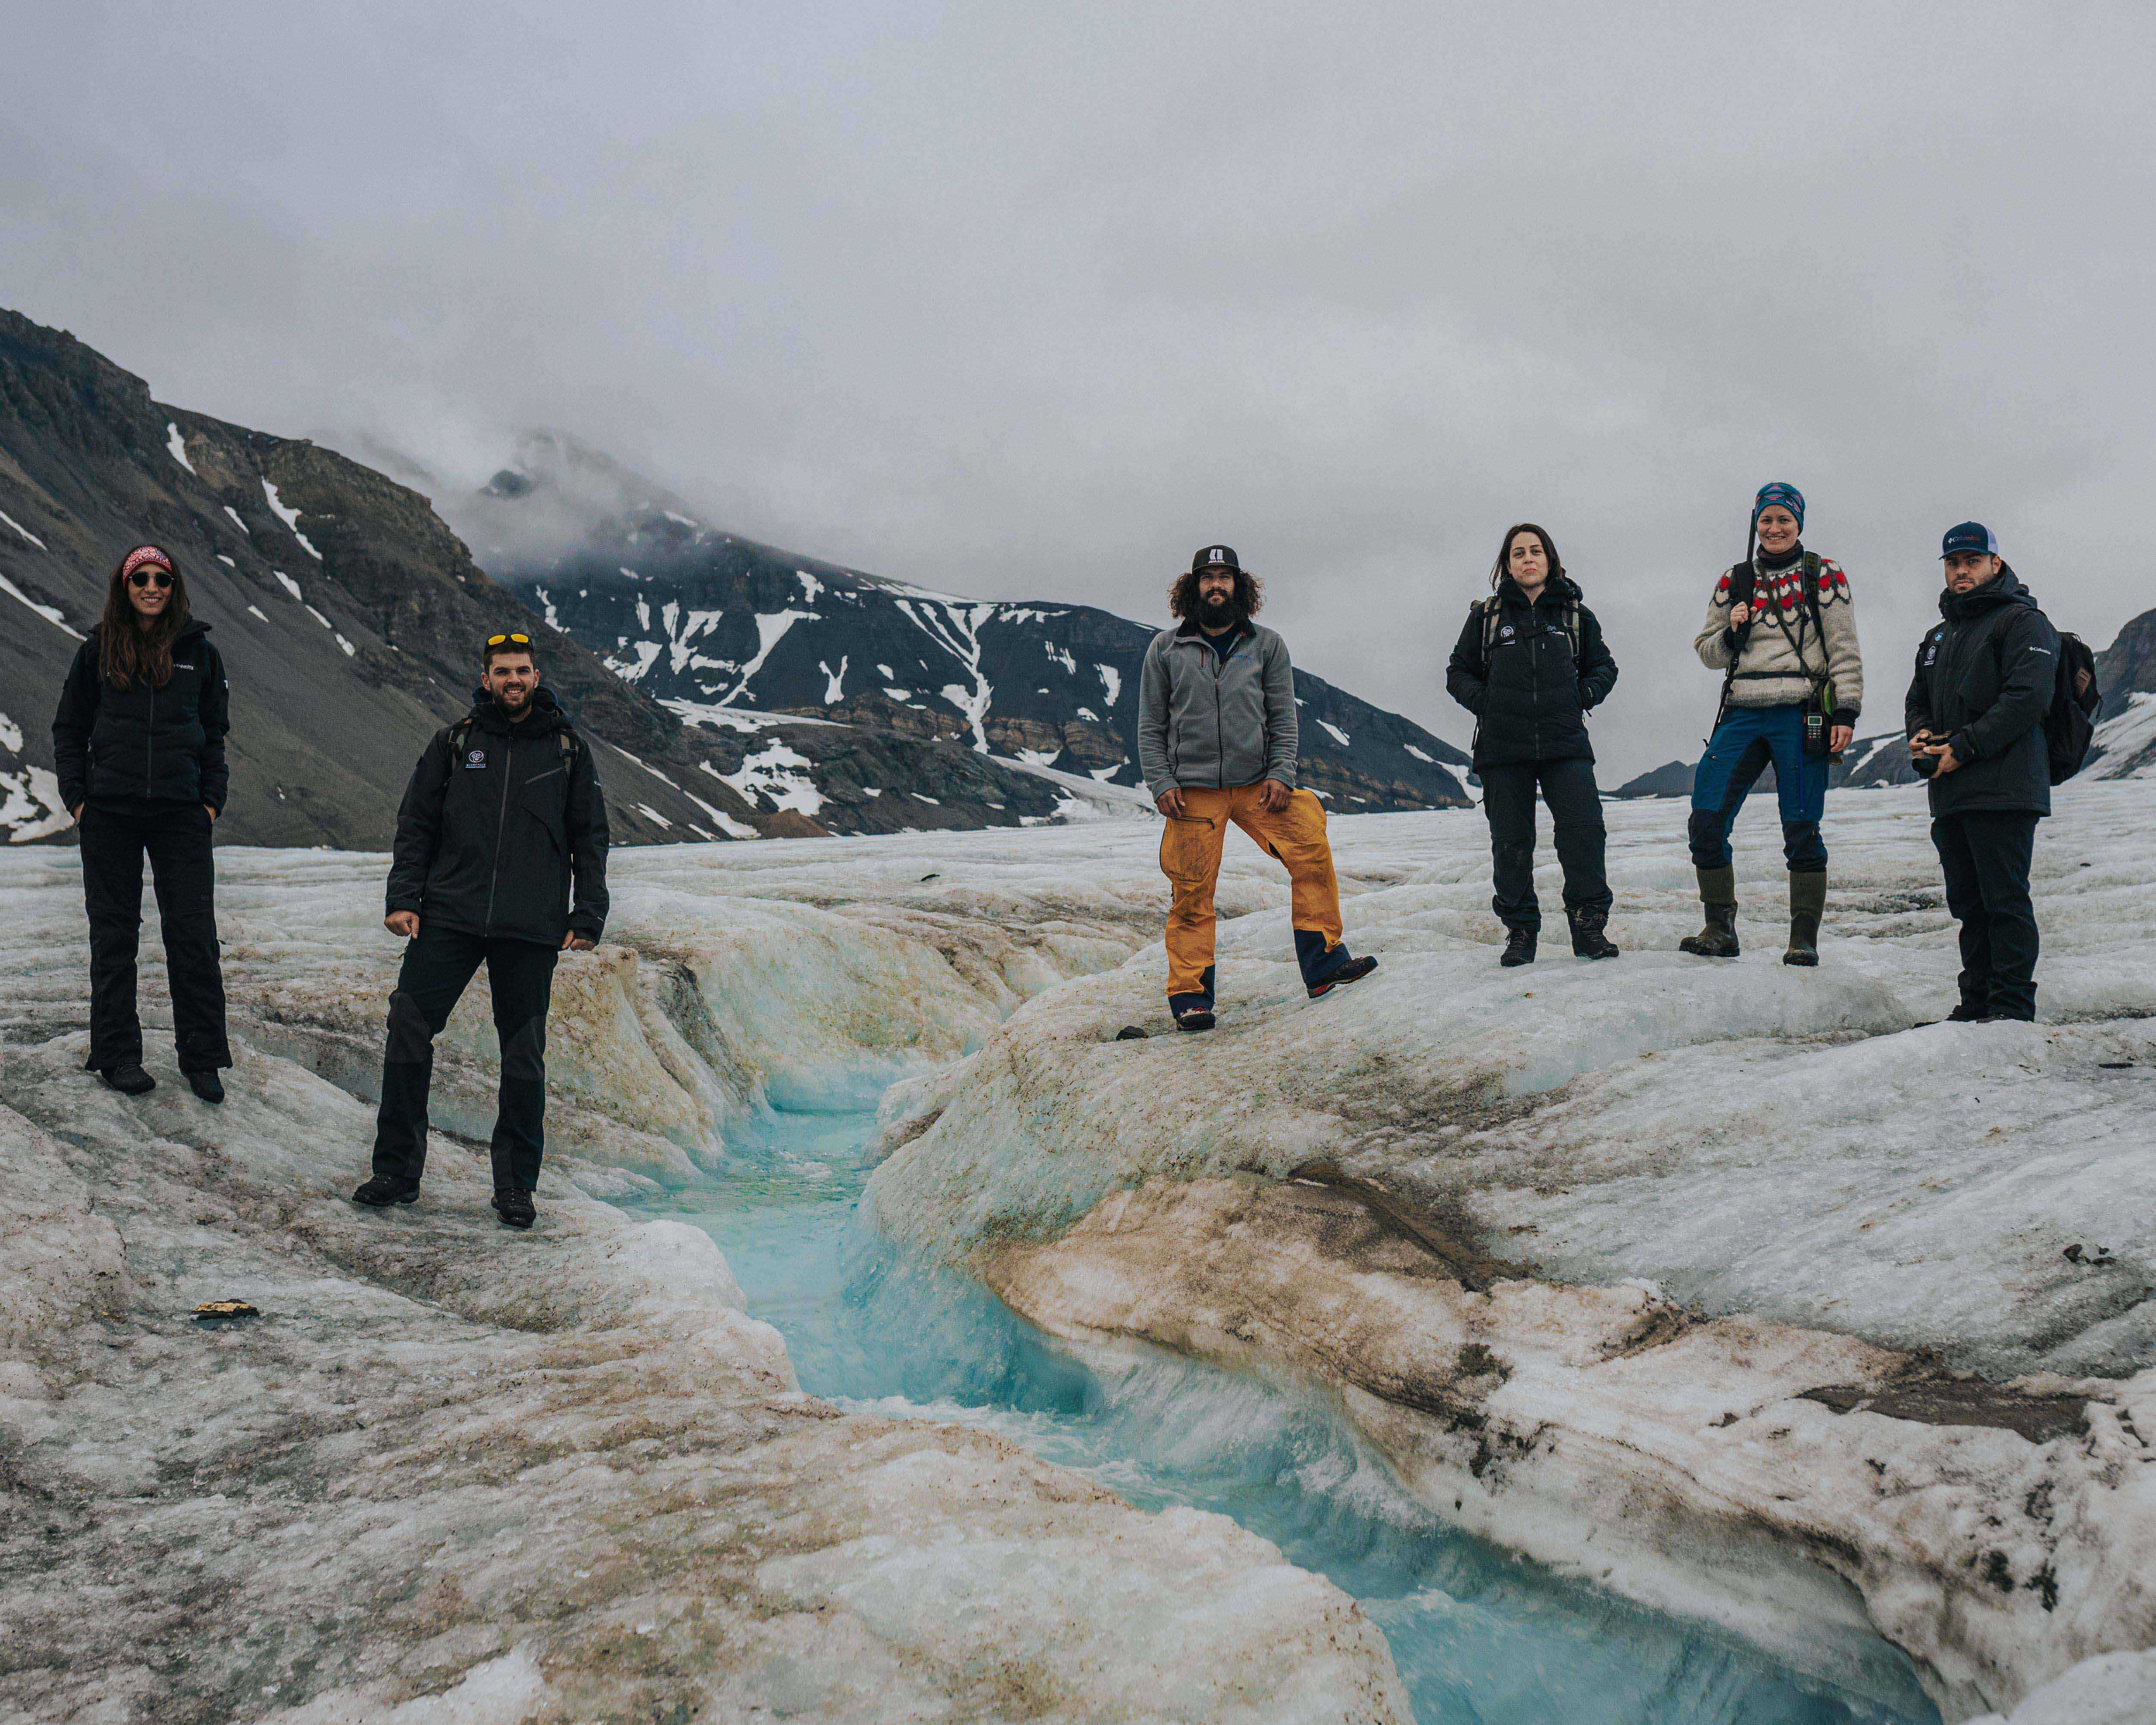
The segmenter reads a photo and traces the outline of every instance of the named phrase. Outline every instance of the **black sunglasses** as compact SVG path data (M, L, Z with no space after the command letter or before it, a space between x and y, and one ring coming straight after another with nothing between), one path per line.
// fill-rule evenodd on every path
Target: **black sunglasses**
M531 644L529 636L521 633L495 634L488 638L485 644L490 648L506 644L512 644L527 647Z
M172 576L167 571L145 568L132 572L127 578L129 584L138 588L154 583L161 590L171 588Z

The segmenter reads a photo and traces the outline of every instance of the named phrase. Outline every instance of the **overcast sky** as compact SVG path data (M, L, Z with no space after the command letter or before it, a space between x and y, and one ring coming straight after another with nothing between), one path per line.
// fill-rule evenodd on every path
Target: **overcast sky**
M1092 602L1147 620L1197 545L1224 538L1270 583L1266 612L1302 665L1464 742L1470 726L1442 691L1442 665L1509 522L1543 521L1604 623L1624 675L1598 728L1605 783L1698 748L1718 690L1689 646L1712 579L1742 552L1753 491L1782 478L1810 500L1804 540L1851 573L1870 676L1864 730L1894 727L1914 642L1933 614L1941 530L1970 515L1986 521L2056 621L2101 645L2155 598L2141 537L2151 501L2155 10L2129 6L769 6L110 5L0 0L0 302L72 331L149 380L159 398L275 432L365 426L465 481L483 480L524 425L564 426L699 503L732 531L963 594Z

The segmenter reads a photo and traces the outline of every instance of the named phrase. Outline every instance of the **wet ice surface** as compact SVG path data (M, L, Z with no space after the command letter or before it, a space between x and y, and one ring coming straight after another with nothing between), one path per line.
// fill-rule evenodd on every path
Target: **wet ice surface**
M825 1686L834 1717L1011 1705L1053 1675L1055 1718L1135 1718L1172 1681L1188 1717L1234 1717L1238 1684L1263 1677L1270 1717L1389 1715L1392 1665L1340 1595L1214 1518L1173 1510L1128 1527L1090 1486L995 1445L1006 1428L1154 1503L1224 1499L1370 1602L1420 1686L1434 1661L1479 1698L1561 1682L1572 1652L1613 1693L1726 1698L1772 1669L1613 1595L1738 1623L1811 1683L1879 1623L1917 1654L1948 1717L2005 1711L2055 1676L2107 1696L2156 1675L2072 1661L2156 1641L2155 1427L2149 1016L2156 1012L2156 786L2074 784L2037 841L2043 1023L1911 1029L1951 1004L1955 961L1918 791L1830 797L1833 892L1818 972L1779 965L1782 880L1770 803L1738 827L1745 958L1718 966L1673 952L1697 921L1678 803L1609 807L1620 962L1499 972L1478 814L1334 821L1350 942L1384 960L1368 984L1310 1004L1295 983L1278 866L1233 840L1222 882L1222 1030L1113 1044L1125 1022L1162 1030L1161 882L1149 827L619 852L608 943L561 967L550 1040L550 1156L541 1232L506 1253L485 1209L483 1158L445 1142L429 1204L388 1219L352 1212L397 945L379 930L382 857L220 850L220 920L241 1065L224 1111L199 1110L172 1073L153 911L144 931L153 1098L124 1104L81 1077L85 934L71 853L0 854L0 1129L8 1133L0 1420L38 1513L0 1548L11 1636L38 1651L0 1689L153 1717L172 1697L357 1695L361 1717L413 1696L530 1692L504 1718L597 1717L633 1653L634 1699L758 1702ZM751 1383L782 1368L728 1301L726 1270L578 1195L647 1203L692 1185L746 1199L767 1181L773 1109L864 1107L890 1086L878 1212L890 1231L986 1275L1087 1342L1081 1389L1018 1393L900 1383L913 1404L987 1425L877 1425ZM1999 1378L2040 1365L2088 1430L2040 1440L1797 1399L1909 1367L1906 1348ZM1320 1155L1389 1190L1518 1277L1490 1292L1318 1250L1345 1212L1279 1176ZM1375 1471L1248 1386L1263 1376L1328 1385L1425 1507L1603 1589L1517 1577L1480 1546L1373 1510ZM484 1135L495 1066L483 982L442 1040L437 1122ZM253 1289L280 1302L277 1321L220 1337L218 1373L172 1301ZM1210 1368L1101 1365L1105 1337L1158 1334ZM1439 1420L1337 1378L1343 1358L1383 1391L1430 1389ZM970 1647L1028 1663L1015 1689L982 1690ZM960 1338L1010 1383L1009 1332L967 1324ZM807 1625L837 1622L851 1661L796 1659ZM1245 1325L1255 1271L1281 1277L1270 1329ZM1497 1460L1479 1472L1458 1452L1486 1417ZM738 1517L698 1521L716 1468ZM565 1586L558 1553L595 1558L590 1585ZM1208 1660L1183 1659L1163 1625L1189 1624ZM1700 1560L1689 1594L1655 1567Z
M862 1153L875 1137L872 1115L794 1115L776 1121L767 1163L737 1173L717 1203L696 1193L644 1213L690 1220L710 1231L743 1287L749 1311L779 1328L804 1389L859 1410L990 1430L1152 1510L1179 1505L1225 1512L1354 1595L1384 1631L1420 1721L1515 1725L1835 1725L1835 1722L1936 1722L1905 1656L1875 1642L1841 1686L1786 1671L1732 1638L1661 1616L1514 1559L1450 1529L1402 1491L1379 1460L1334 1416L1276 1388L1146 1348L1081 1358L1045 1338L967 1278L891 1249L858 1209Z

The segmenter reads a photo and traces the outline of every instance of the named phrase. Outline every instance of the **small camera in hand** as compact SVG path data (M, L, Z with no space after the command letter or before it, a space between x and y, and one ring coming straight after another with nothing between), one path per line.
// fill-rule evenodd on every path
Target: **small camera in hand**
M1937 756L1928 753L1913 755L1912 764L1914 771L1920 778L1928 779L1933 777L1938 768L1938 762Z

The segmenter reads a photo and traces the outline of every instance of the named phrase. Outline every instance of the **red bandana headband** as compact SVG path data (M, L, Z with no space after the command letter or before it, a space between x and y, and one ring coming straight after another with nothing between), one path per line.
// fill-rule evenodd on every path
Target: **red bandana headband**
M167 555L158 547L152 546L142 546L131 552L123 562L120 578L124 582L137 569L146 567L156 567L170 574L174 573L173 566Z

